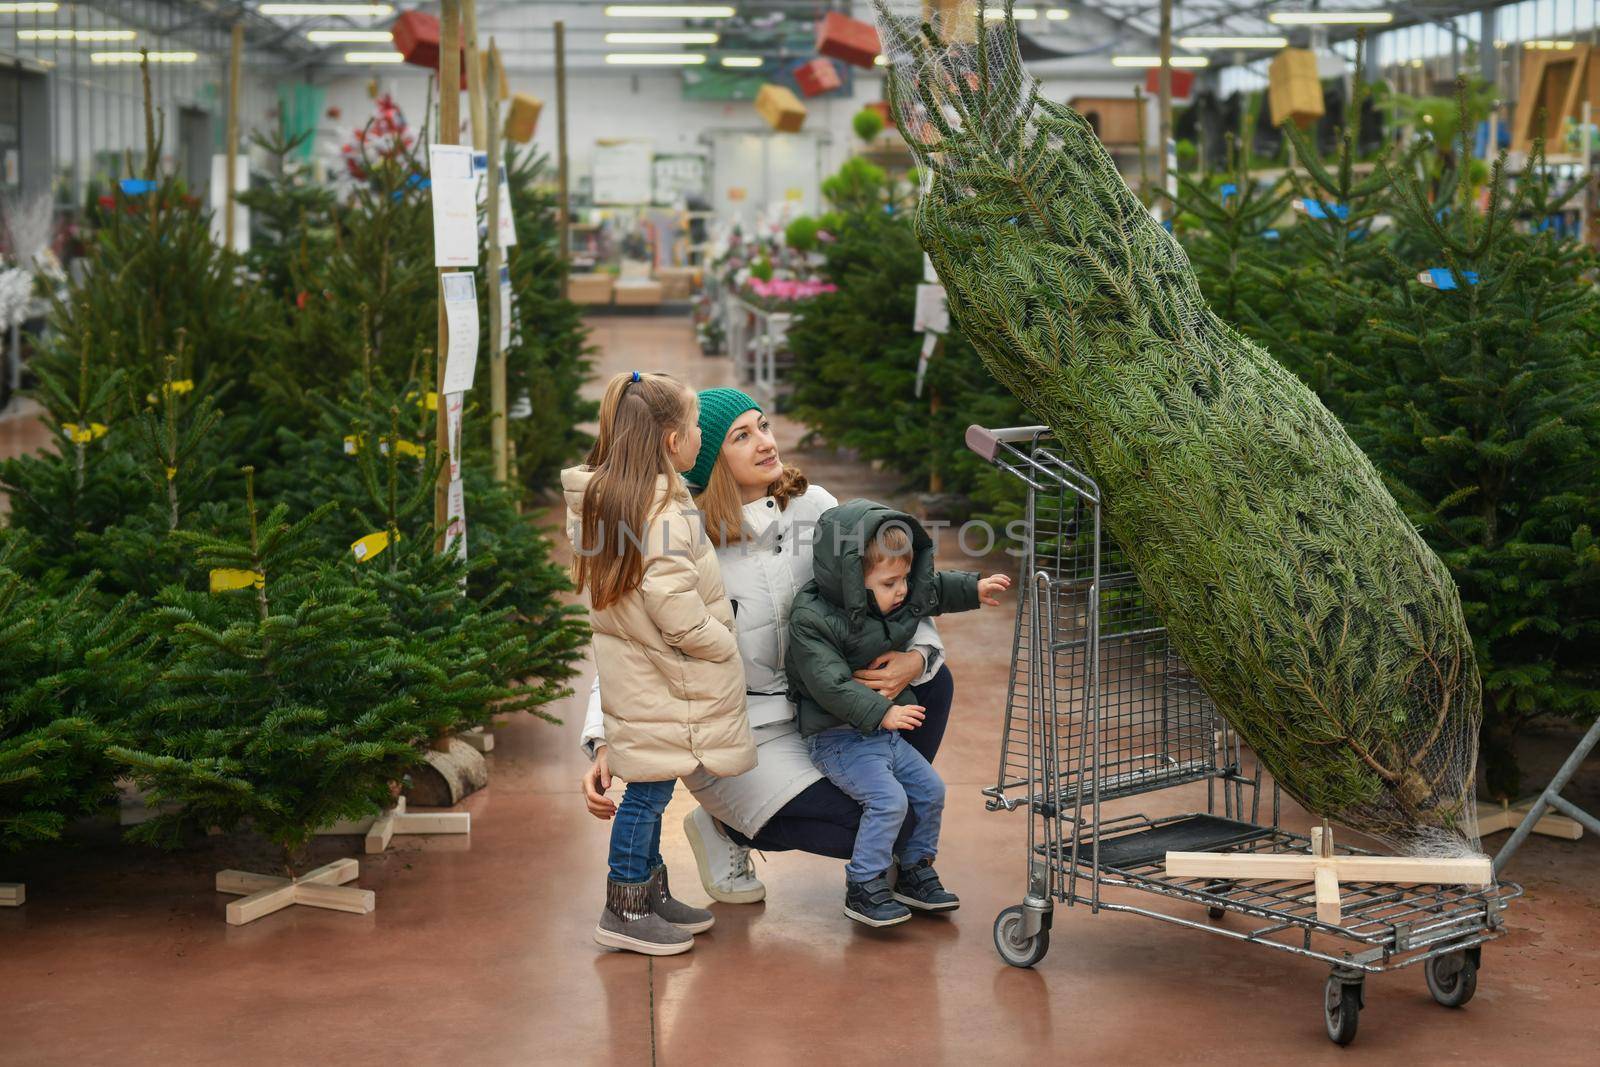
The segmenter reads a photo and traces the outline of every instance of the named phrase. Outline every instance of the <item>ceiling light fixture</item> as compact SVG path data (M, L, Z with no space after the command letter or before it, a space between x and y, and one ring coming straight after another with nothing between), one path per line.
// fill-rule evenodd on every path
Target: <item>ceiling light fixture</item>
M1186 36L1179 38L1179 43L1183 48L1199 50L1224 49L1275 49L1287 47L1288 39L1281 36Z
M1155 68L1160 66L1160 56L1119 55L1112 57L1111 64L1116 67ZM1203 68L1209 66L1209 58L1202 56L1181 56L1173 55L1171 59L1171 67L1176 68Z
M1012 14L1016 21L1031 21L1038 19L1038 10L1034 8L1024 7L1013 8ZM1004 7L986 7L983 12L985 21L997 21L1004 20L1006 13Z
M613 65L651 66L682 66L703 64L706 60L706 55L697 53L608 53L605 57L605 63Z
M605 16L615 18L668 18L701 19L731 18L736 14L735 7L722 5L609 5L604 8Z
M388 30L369 30L325 29L308 31L306 35L309 40L316 43L385 43L392 41L392 33Z
M393 14L395 8L390 3L280 3L271 2L261 4L256 11L264 15L313 17L317 16L378 17Z
M56 12L60 4L52 0L43 0L43 2L33 2L0 2L0 14L48 14Z
M604 35L605 44L668 44L681 45L716 44L721 36L714 32L691 31L683 32L609 32Z
M763 58L752 56L725 56L720 58L720 66L727 68L760 68L764 63Z
M101 64L139 63L147 55L152 64L163 63L172 64L195 63L198 58L196 53L191 51L151 51L147 53L136 51L119 51L115 52L94 52L90 54L90 63Z
M404 57L401 53L392 51L346 51L343 56L344 62L351 64L387 64L400 63L404 61Z
M1278 25L1316 26L1325 25L1381 25L1391 23L1394 17L1393 13L1380 11L1306 11L1302 12L1277 12L1269 15L1269 22Z

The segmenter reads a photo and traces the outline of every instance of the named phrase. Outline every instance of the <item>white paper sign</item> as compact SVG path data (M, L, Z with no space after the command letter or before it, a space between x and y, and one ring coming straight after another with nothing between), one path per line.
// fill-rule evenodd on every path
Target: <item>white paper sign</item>
M498 218L501 248L506 248L515 245L517 241L509 191L509 183L504 165L500 167Z
M914 328L917 332L942 335L949 332L949 316L945 290L940 284L919 284L917 288L915 309Z
M929 332L924 335L924 340L919 358L915 382L915 397L922 397L927 368L942 342L942 337L938 334Z
M445 376L441 391L447 394L464 392L472 388L477 362L479 339L479 322L474 274L463 271L441 274L441 280L448 327L448 347Z
M447 521L444 542L445 552L454 546L460 558L465 559L467 555L466 536L466 525L463 482L458 477L450 482L447 497Z
M460 479L460 472L462 451L460 443L464 394L457 392L446 395L447 433L449 452L449 473L452 480Z
M435 265L441 267L475 266L478 262L477 217L472 150L469 146L429 145L431 193L435 248Z
M924 252L923 257L923 281L931 284L935 284L939 283L939 278L928 254Z
M211 173L209 187L209 197L211 210L210 231L213 240L220 245L225 242L226 233L225 220L226 154L214 154L211 159ZM237 197L234 202L234 251L245 254L250 248L249 209L239 202ZM235 193L249 192L249 161L245 155L239 155L235 163Z
M500 289L500 319L498 335L499 351L503 353L508 351L511 344L513 311L509 268L503 265L500 269L499 285Z

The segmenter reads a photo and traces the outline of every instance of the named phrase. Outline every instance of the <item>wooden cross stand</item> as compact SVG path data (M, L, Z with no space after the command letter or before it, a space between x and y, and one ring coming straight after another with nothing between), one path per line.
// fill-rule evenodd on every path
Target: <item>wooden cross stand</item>
M367 914L375 909L375 892L345 885L359 877L359 862L345 857L293 879L234 870L220 871L216 877L216 891L243 897L226 905L226 921L231 925L242 925L296 904L358 914Z
M1331 828L1326 823L1311 830L1311 847L1308 853L1257 854L1210 852L1167 852L1166 873L1169 877L1214 878L1242 881L1313 881L1318 921L1331 925L1342 925L1340 882L1434 883L1485 886L1493 883L1492 863L1487 855L1449 858L1334 855Z
M1524 821L1534 804L1535 800L1528 800L1512 804L1503 801L1497 806L1479 803L1476 814L1477 832L1480 837L1501 831L1515 829ZM1583 833L1583 826L1575 820L1560 814L1545 813L1531 829L1532 833L1569 840L1579 840Z
M393 807L372 818L357 820L343 820L317 831L317 835L364 835L366 854L376 854L385 852L394 834L470 834L471 813L433 812L411 813L406 810L406 797L397 798Z

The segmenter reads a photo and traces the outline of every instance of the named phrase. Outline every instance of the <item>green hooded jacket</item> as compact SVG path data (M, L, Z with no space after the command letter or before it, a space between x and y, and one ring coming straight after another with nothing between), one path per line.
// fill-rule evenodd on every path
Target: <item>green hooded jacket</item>
M853 671L866 667L886 652L907 650L922 617L979 608L976 572L936 571L932 538L912 516L872 501L855 499L824 512L818 519L813 554L814 578L797 593L790 612L790 639L785 662L791 697L798 705L798 725L803 737L846 724L864 732L876 731L889 708L903 700L890 700L852 678ZM864 584L863 547L875 537L880 527L891 522L903 523L911 536L913 556L905 601L885 617Z

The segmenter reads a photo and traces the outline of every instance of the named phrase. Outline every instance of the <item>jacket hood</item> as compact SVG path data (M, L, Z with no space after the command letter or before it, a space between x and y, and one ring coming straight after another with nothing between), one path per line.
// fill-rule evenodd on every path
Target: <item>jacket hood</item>
M899 522L908 529L912 541L912 565L908 580L908 596L896 613L914 605L933 594L932 582L934 567L932 540L917 520L910 515L879 503L863 499L854 499L825 512L819 517L813 551L813 574L818 590L827 601L848 614L853 619L877 612L876 603L864 584L863 548L885 524Z

